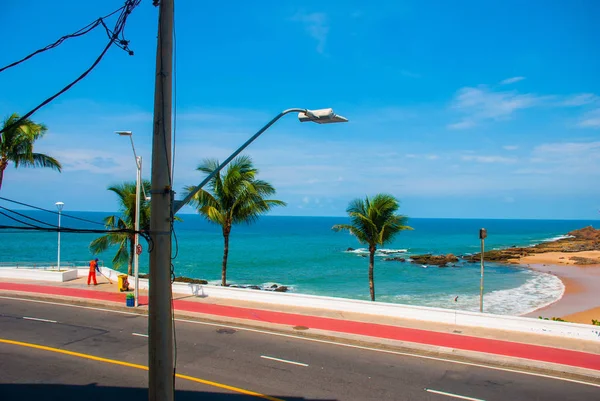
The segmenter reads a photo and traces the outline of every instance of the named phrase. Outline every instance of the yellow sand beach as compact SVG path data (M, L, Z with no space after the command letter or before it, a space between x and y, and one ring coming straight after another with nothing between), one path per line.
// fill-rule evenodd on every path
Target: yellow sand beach
M519 264L541 272L552 274L561 279L566 288L563 297L554 303L526 315L534 317L540 316L549 318L556 317L562 318L569 322L591 324L592 319L600 320L600 251L586 251L582 252L549 252L535 254L512 260ZM598 264L590 265L576 265L572 257L598 260Z

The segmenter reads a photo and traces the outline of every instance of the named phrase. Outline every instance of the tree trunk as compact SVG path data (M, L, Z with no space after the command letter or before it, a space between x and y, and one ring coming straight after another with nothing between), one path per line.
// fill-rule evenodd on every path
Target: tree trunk
M375 301L374 276L374 255L377 247L371 246L369 248L369 282L371 301Z
M8 164L8 161L3 159L0 159L0 190L2 186L4 172Z
M226 273L228 256L229 248L229 237L231 229L230 225L225 227L223 228L224 246L224 251L222 263L222 281L221 285L226 287Z
M133 257L135 249L134 248L135 245L133 236L132 238L131 236L128 241L129 242L129 246L128 265L128 275L131 276L133 275L132 270L133 272Z

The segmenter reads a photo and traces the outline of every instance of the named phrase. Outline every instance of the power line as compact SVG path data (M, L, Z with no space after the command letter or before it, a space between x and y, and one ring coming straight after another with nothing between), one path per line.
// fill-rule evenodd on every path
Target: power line
M12 213L28 219L36 222L42 224L47 225L53 227L58 227L54 225L49 223L47 223L42 221L18 212L12 210L4 207L0 206L0 209L2 209Z
M73 33L65 35L60 38L54 42L44 47L39 49L23 58L5 66L0 68L0 72L4 72L3 71L20 64L25 61L26 61L39 54L57 47L67 40L71 38L79 37L84 35L90 32L99 26L104 19L108 18L113 15L125 8L125 6L123 6L118 9L104 16L99 18L82 28L78 30Z
M109 41L99 56L89 68L73 81L58 92L45 100L37 106L28 112L13 123L0 130L0 134L20 124L40 109L64 93L88 75L100 62L110 47L114 44L125 50L131 55L134 53L128 48L128 41L124 39L121 35L126 23L128 17L135 7L139 5L141 0L127 0L124 6L119 9L121 12L113 30L110 30L106 25L102 19L99 19L101 25L105 28L110 39Z
M0 200L2 200L13 203L23 206L42 211L54 214L56 215L61 214L62 217L65 217L77 220L94 224L98 225L105 226L105 224L90 220L69 215L64 213L60 213L56 211L46 209L32 205L17 201L2 197L0 197Z
M26 222L22 221L7 214L1 211L0 210L0 214L3 215L8 218L19 223L24 224L33 228L39 229L43 229L43 228ZM25 228L24 226L23 228Z

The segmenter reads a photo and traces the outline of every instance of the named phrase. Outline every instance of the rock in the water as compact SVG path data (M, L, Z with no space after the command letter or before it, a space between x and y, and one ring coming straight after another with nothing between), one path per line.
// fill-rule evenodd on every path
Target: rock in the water
M180 282L192 284L208 284L208 281L200 279L196 279L182 276L180 277L176 277L174 281L176 282Z
M274 289L278 287L278 285L276 284L274 284L269 287L272 289Z
M286 292L288 291L288 287L286 286L280 286L276 288L273 290L276 292Z
M405 258L397 257L387 257L382 259L384 261L391 261L406 262L406 260Z
M445 267L449 263L455 263L459 260L456 256L452 254L442 255L437 255L428 254L424 255L415 255L411 256L412 262L413 263L424 265L435 265L441 267Z
M348 247L346 251L349 252L356 250L355 249L350 247L349 248Z

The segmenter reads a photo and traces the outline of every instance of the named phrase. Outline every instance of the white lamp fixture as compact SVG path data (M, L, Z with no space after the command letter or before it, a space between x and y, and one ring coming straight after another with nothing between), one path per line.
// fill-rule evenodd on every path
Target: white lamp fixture
M301 122L314 122L319 124L340 123L349 121L345 117L337 115L334 113L332 108L327 108L325 109L311 110L307 110L303 112L298 113L298 117Z

